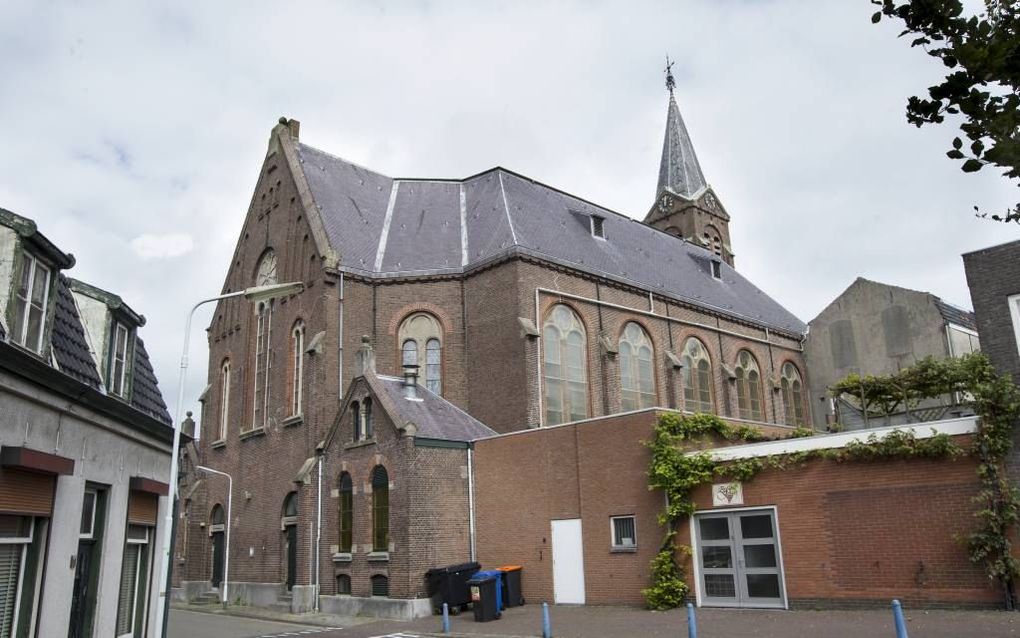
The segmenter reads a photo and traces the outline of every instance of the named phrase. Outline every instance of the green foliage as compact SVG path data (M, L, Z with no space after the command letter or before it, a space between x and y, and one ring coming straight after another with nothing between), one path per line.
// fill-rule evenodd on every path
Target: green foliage
M671 543L659 552L651 563L652 578L653 582L652 586L642 591L648 607L655 610L664 610L671 609L681 606L689 591L689 586L683 581L684 575L676 560L676 549L675 544Z
M963 172L974 172L989 164L1005 169L1004 175L1013 180L1020 178L1020 37L1020 5L1014 0L985 0L986 12L979 16L964 16L962 0L871 0L881 8L871 18L876 24L884 17L900 19L906 25L900 36L912 35L911 47L922 46L928 55L940 60L948 71L940 83L930 87L927 98L909 97L906 111L908 122L918 126L942 123L947 115L959 116L961 130L970 142L965 147L963 139L955 138L947 155L951 159L962 161ZM1020 222L1020 204L1000 214L980 215L998 221Z

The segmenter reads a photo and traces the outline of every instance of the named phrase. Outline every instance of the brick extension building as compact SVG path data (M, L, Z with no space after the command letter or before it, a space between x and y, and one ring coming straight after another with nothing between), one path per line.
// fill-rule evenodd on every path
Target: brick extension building
M646 489L647 439L661 410L711 412L782 437L811 422L802 347L805 325L736 271L728 224L731 218L705 179L671 94L656 198L643 223L500 167L463 179L390 178L300 142L298 121L282 119L275 128L223 287L224 293L257 284L302 280L304 292L254 307L238 299L220 302L209 329L209 385L202 399L202 437L184 458L183 504L175 575L178 597L193 599L222 581L227 524L230 528L230 599L253 604L403 617L430 612L423 575L428 568L475 559L524 564L526 597L554 602L637 602L648 581L648 559L662 533L655 519L662 497ZM705 604L784 606L795 600L865 601L885 595L863 583L852 592L812 588L826 573L788 564L796 579L786 582L781 564L771 572L779 587L768 600L701 598L704 580L694 590ZM805 539L819 518L799 520L796 495L778 496L748 487L747 514L769 507L773 529L800 528ZM872 484L893 494L918 482L945 485L915 463ZM817 563L834 551L833 526L805 559ZM957 571L974 574L955 557L935 580L941 593ZM200 464L233 476L233 513L227 513L226 480L197 470ZM831 469L791 480L817 489L833 475ZM912 546L905 561L947 550L940 535L937 548ZM979 593L918 595L928 602L987 596ZM815 511L824 516L827 491L816 489ZM877 494L860 491L846 502L859 505ZM574 566L559 575L551 563Z

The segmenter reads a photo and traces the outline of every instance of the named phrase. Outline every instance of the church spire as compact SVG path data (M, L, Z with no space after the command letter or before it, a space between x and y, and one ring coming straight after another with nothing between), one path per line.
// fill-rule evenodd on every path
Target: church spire
M671 70L673 63L667 57L666 74L666 86L669 92L667 123L660 165L657 196L666 190L689 199L696 195L706 187L706 182L697 158L689 135L679 111L674 95L675 81Z

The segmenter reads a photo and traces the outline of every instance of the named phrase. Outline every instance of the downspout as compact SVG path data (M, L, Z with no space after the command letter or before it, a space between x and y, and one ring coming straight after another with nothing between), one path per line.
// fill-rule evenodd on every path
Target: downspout
M320 451L318 457L317 501L316 524L314 568L315 566L314 579L314 612L319 613L320 579L321 530L322 522L322 491L323 457Z
M476 562L476 539L475 516L474 489L473 450L473 445L469 442L467 450L467 457L468 461L467 466L469 513L469 562Z
M541 337L537 340L536 373L536 377L538 384L538 427L542 427L544 423L543 394L542 365L542 343ZM536 287L534 295L535 299L535 323L537 330L542 331L542 325L540 317L540 311L539 300L540 288Z
M338 344L338 397L341 401L345 392L343 375L344 353L344 274L341 270L339 281L339 291Z

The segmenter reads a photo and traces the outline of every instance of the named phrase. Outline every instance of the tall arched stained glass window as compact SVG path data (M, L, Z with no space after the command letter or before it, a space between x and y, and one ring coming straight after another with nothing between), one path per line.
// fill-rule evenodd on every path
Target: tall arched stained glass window
M712 364L706 348L702 342L696 338L692 337L686 340L682 353L684 392L684 406L686 411L700 413L714 413L712 370Z
M628 411L654 407L657 401L653 364L654 360L652 342L646 331L637 322L630 322L625 325L618 346L621 382L622 406L624 411Z
M556 304L548 313L543 328L545 425L551 425L588 418L588 391L586 373L586 339L583 325L572 309L562 304Z
M799 371L793 363L785 362L781 370L781 391L783 399L785 414L785 422L790 425L801 426L805 424L805 410L803 392L803 384Z
M757 362L748 350L741 350L737 356L737 363L735 368L738 405L738 411L740 418L759 421L763 420L762 405L761 378Z
M399 328L398 337L401 348L402 365L410 365L419 366L418 373L427 389L437 394L442 394L442 330L439 322L433 315L422 312L416 312L403 320ZM424 352L424 360L421 359Z

